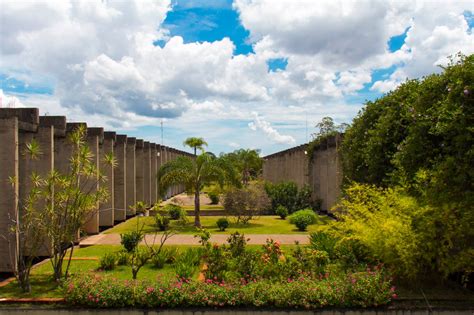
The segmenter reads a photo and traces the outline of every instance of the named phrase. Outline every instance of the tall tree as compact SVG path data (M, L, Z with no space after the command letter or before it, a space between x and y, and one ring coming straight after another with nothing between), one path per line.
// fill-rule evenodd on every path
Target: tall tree
M195 158L181 156L164 164L160 169L158 173L158 179L161 191L164 192L171 186L177 184L183 184L188 193L194 193L194 203L195 207L194 211L196 227L201 227L200 216L200 193L204 186L218 182L222 187L226 181L235 182L235 175L232 167L222 159L216 158L206 153L202 153Z
M203 152L204 150L204 146L206 146L208 145L206 141L203 138L199 137L188 137L183 143L184 146L188 146L194 149L194 155L197 156L197 149L198 149Z
M229 163L233 165L240 174L242 183L245 186L247 186L250 180L256 177L261 173L263 165L263 159L259 155L259 150L245 149L240 149L222 156L222 158L226 159Z

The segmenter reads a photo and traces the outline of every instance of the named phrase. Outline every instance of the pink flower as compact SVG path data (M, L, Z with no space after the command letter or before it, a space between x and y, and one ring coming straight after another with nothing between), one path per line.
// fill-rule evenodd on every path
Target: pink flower
M147 294L151 294L150 293L154 292L154 288L152 287L148 287L146 290Z
M398 298L398 295L397 294L393 294L392 297L394 299Z

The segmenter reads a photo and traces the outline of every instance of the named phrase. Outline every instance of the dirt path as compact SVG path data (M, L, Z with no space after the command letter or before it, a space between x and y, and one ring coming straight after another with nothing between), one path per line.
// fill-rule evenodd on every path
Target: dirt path
M248 244L265 244L267 239L271 239L278 241L282 244L294 244L296 240L301 244L308 244L309 240L308 235L302 234L249 234L245 236L249 239ZM98 234L86 238L80 242L80 246L83 247L95 245L120 245L120 234ZM179 234L171 237L166 243L168 245L199 245L198 239L191 235ZM228 234L216 234L211 237L211 243L223 244L227 242ZM152 243L154 236L152 235L146 235L146 240L148 244ZM156 238L156 243L159 243L159 234Z

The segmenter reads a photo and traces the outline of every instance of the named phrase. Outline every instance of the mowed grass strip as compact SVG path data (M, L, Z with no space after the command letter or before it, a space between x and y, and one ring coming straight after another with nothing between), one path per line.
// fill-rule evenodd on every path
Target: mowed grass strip
M261 216L251 220L248 224L236 223L235 218L229 216L230 226L224 231L220 231L216 224L217 220L223 216L202 216L201 221L202 227L214 234L229 234L237 231L246 234L304 234L316 231L319 226L327 223L328 218L323 216L319 216L317 224L309 226L306 232L298 231L294 225L290 224L288 220L284 220L277 216ZM139 226L143 226L143 232L148 233L152 233L157 231L155 223L154 217L135 217L105 231L106 234L119 233L124 233L136 230L138 221ZM181 226L175 221L171 221L171 226L180 232L180 234L194 234L198 231L194 226L194 216L188 216L188 221L185 226Z

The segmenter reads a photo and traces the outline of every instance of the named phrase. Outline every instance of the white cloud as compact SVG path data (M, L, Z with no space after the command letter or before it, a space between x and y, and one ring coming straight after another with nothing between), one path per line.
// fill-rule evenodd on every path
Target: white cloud
M445 56L461 51L466 54L472 53L474 41L462 13L473 5L468 1L444 1L441 9L439 3L415 1L346 1L236 0L234 5L245 28L249 31L255 54L233 56L234 43L228 38L212 42L185 43L180 36L171 37L162 24L171 6L169 1L138 0L132 1L111 0L105 1L46 0L30 1L4 0L0 5L0 69L3 74L31 85L47 82L53 86L55 95L11 95L27 106L37 106L51 114L66 114L74 120L85 120L112 127L128 129L145 125L159 125L160 117L165 117L184 133L198 132L228 148L230 141L270 151L275 143L288 145L304 141L305 119L310 127L323 116L331 116L340 121L349 121L358 111L360 104L350 105L344 102L345 97L354 94L372 80L373 70L397 66L393 74L373 84L372 90L386 92L405 80L438 71L437 64L446 62ZM410 26L404 47L395 52L388 51L387 42L392 36L403 33ZM284 71L268 72L267 59L287 57L288 63ZM255 137L255 132L248 128L248 120L253 120L249 127L264 133L267 137ZM167 41L163 47L154 46L153 42L158 39ZM292 135L281 135L273 126L279 123L279 130Z
M9 108L22 107L24 106L18 98L14 96L8 95L5 94L1 88L0 90L0 108Z
M292 144L296 142L292 136L280 134L277 130L272 127L270 123L266 121L263 117L259 116L257 112L253 112L254 117L254 121L248 124L249 128L254 131L261 131L271 140L277 143Z

